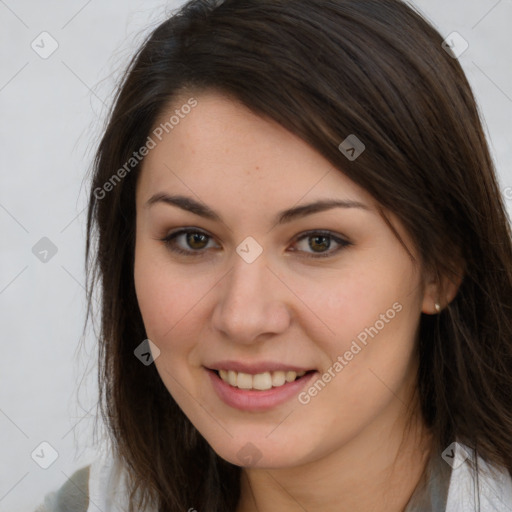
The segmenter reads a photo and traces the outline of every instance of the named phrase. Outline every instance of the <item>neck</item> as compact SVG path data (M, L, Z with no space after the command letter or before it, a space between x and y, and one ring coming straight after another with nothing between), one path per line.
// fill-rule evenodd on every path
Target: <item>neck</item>
M403 512L423 474L431 451L431 437L421 420L416 420L409 430L405 424L399 429L391 422L387 428L370 426L347 444L318 459L295 467L274 469L248 468L243 470L241 480L241 498L236 512L296 512L306 510L310 512L359 512L368 511Z

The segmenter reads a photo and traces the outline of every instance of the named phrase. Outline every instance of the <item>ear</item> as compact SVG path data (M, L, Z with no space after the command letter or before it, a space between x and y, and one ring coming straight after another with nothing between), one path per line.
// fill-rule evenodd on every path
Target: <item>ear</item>
M437 271L433 272L429 272L425 282L422 309L423 313L432 315L440 313L455 297L463 280L464 273L460 264L456 270L448 271L444 274L441 274Z

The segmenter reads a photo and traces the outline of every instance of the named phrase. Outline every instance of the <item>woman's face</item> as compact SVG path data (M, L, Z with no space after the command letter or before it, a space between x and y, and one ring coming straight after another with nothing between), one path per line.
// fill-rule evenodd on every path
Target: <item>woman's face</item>
M179 103L159 121L166 122L178 107L179 122L152 133L156 145L145 158L136 193L137 222L134 276L137 296L147 335L160 352L154 363L163 382L186 415L220 456L237 465L261 467L291 467L318 459L399 424L407 412L406 403L414 387L417 365L414 347L421 311L431 312L434 304L422 283L420 271L378 212L371 196L352 182L300 138L223 96L211 92L198 95L194 108L181 108ZM411 251L412 243L395 217L389 217ZM339 202L337 206L323 207L322 203ZM161 239L176 234L167 244Z

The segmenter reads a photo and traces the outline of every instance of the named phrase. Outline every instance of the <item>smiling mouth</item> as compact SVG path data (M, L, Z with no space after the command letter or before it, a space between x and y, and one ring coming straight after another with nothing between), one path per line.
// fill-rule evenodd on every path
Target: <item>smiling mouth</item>
M235 388L246 390L267 391L273 388L277 388L303 378L307 375L316 371L314 370L297 372L293 371L276 371L259 373L255 375L231 370L224 370L210 370L215 373L226 383Z

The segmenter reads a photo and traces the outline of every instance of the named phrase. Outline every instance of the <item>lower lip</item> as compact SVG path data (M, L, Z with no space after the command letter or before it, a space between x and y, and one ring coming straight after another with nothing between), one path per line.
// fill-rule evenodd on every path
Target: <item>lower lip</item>
M253 412L269 410L282 404L294 397L305 387L318 372L311 372L292 382L276 387L264 391L239 389L230 385L224 381L212 370L206 369L212 383L214 389L221 400L231 407L245 411L251 411Z

